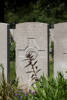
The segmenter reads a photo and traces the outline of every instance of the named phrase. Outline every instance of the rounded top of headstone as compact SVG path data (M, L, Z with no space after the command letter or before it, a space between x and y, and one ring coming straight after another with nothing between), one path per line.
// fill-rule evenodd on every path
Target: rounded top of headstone
M54 26L65 25L67 25L67 22L60 22L62 23L58 23L54 24Z
M8 23L0 23L0 24L4 25L8 25Z
M16 24L16 27L19 27L23 25L39 25L37 24L42 25L49 25L47 23L37 22L23 22L25 23L20 23Z
M64 23L58 23L54 25L54 29L62 32L66 32L64 31L67 30L67 22L62 22Z

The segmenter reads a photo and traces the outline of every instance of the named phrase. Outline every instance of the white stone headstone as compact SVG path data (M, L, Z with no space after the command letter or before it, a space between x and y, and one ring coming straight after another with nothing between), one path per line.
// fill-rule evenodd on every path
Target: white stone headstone
M2 80L2 68L0 66L0 83Z
M31 69L31 67L27 68L25 68L25 67L27 63L26 61L25 63L25 59L24 61L26 53L30 51L31 50L33 51L33 55L34 55L36 59L34 60L38 60L37 64L39 69L41 69L41 70L38 74L39 78L43 73L47 76L48 76L48 27L47 29L48 25L44 23L34 22L26 22L28 23L24 23L18 24L16 26L15 33L16 49L16 72L17 76L19 79L19 84L21 87L23 83L28 84L26 85L31 85L31 74L25 72L32 70Z
M65 78L67 78L67 72L66 74L67 68L67 23L58 23L60 24L55 24L54 29L54 76L56 77L58 72L62 72Z
M3 23L0 23L0 64L2 64L4 68L4 72L6 81L7 81L7 24ZM0 71L0 75L2 75L1 72L3 71ZM1 78L0 77L0 79L1 79Z

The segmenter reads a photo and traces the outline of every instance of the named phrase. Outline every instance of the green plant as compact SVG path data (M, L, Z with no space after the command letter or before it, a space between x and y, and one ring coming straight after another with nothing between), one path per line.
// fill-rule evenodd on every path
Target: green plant
M15 93L17 87L16 84L12 84L12 85L8 83L6 83L4 76L4 69L2 65L0 65L0 66L2 69L2 80L0 84L0 100L16 100Z
M2 81L0 83L0 100L67 100L67 79L64 79L64 76L60 73L58 73L58 75L56 79L52 78L54 77L46 78L44 75L44 73L39 80L40 81L36 81L35 84L36 87L33 86L35 85L32 86L33 90L29 90L29 92L28 93L24 93L22 89L18 89L17 86L16 82L13 83L15 84L10 83L6 83L4 76L4 69L2 65L0 65L0 66L2 69Z
M30 100L67 100L67 80L65 79L64 78L62 74L60 73L59 73L57 78L56 79L52 78L50 78L46 79L43 74L42 78L41 76L40 82L36 82L36 88L33 87L36 93L34 95L30 94L29 95ZM32 97L33 95L33 99Z

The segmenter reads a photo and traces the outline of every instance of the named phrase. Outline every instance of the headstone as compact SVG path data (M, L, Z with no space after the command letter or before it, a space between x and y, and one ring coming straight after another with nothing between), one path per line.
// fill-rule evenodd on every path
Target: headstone
M66 74L67 68L67 23L58 23L60 24L55 24L54 33L54 76L56 77L58 72L60 72L65 76L63 77L67 78L67 72Z
M0 66L0 83L2 80L2 68Z
M15 29L10 29L10 34L12 37L14 41L15 39L13 38L15 38L14 34L15 36Z
M8 63L7 61L8 59L7 60L8 56L6 55L8 55L7 50L8 52L7 45L7 39L8 41L7 37L8 39L7 35L8 31L7 33L7 24L3 23L0 23L0 64L2 64L4 68L4 73L6 81L7 81L7 69L8 65L7 67ZM1 76L2 76L2 69L0 72L0 76ZM2 78L1 77L0 78L1 80Z
M16 70L17 78L19 78L19 86L22 86L23 84L27 84L28 86L31 85L32 81L31 83L31 74L25 72L32 70L31 69L31 67L29 67L25 68L25 67L27 63L25 60L25 57L26 53L30 52L31 51L32 51L35 58L37 58L34 60L38 60L37 65L39 69L40 69L42 70L38 73L38 77L40 77L44 72L45 76L48 76L48 25L44 23L32 22L26 22L28 23L24 23L18 24L17 23L15 33L16 49Z

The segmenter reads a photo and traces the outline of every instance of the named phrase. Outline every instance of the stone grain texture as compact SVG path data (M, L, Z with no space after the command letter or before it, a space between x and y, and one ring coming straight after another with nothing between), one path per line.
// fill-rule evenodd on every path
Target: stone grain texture
M7 36L7 24L3 23L0 23L0 64L2 64L4 68L4 72L6 81L7 81L7 39L8 41ZM1 73L2 75L2 71L0 71L0 74L2 77ZM1 77L0 79L2 79Z
M24 84L28 85L29 87L32 83L31 79L31 75L30 73L26 73L26 72L31 70L31 66L30 66L26 68L24 67L29 63L26 61L25 60L26 57L25 56L28 51L29 53L29 50L35 51L33 55L34 55L36 59L35 60L35 61L38 60L37 65L39 70L40 68L41 70L38 74L39 78L44 72L45 76L48 76L48 25L44 23L34 22L24 22L26 23L17 24L16 26L15 33L16 49L16 72L17 76L19 79L19 85L22 86Z
M54 31L54 76L56 77L58 72L62 72L65 78L67 78L67 72L66 74L67 68L67 23L58 23L60 24L55 24Z

